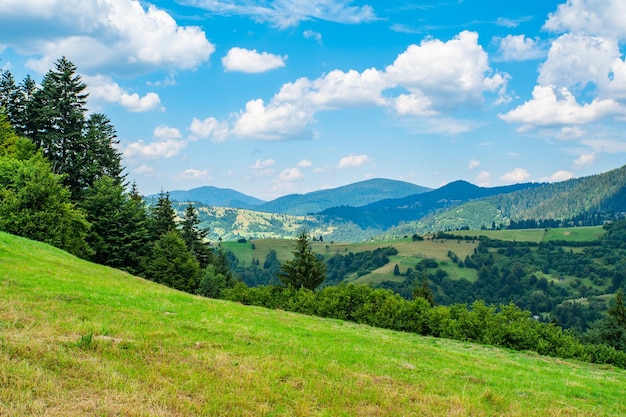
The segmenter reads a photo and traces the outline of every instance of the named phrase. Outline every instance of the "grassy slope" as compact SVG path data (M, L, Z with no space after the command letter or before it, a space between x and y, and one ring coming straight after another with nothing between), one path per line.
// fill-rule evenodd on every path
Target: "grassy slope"
M255 416L438 416L443 415L579 416L625 415L626 371L546 358L470 344L422 337L340 322L204 299L170 290L120 272L84 262L48 246L0 233L0 416L71 416L96 415L147 416L198 416L202 415Z

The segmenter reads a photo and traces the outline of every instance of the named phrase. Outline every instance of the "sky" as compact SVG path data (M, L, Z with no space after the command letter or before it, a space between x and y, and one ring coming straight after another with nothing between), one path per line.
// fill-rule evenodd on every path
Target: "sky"
M1 0L0 5L0 66L20 81L29 74L38 82L62 55L74 63L89 90L88 111L106 113L116 128L128 180L135 181L142 195L207 186L233 189L266 201L291 193L305 193L373 178L388 178L436 188L458 179L490 187L522 182L550 182L597 174L623 166L626 160L626 24L626 4L623 0L511 1L480 0L436 1L366 0Z

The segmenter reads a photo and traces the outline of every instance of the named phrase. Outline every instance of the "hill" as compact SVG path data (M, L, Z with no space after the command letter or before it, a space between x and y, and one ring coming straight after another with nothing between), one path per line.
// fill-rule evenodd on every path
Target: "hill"
M297 215L304 215L312 213L317 213L328 208L345 204L357 207L387 198L397 198L429 191L431 189L406 182L386 179L371 179L331 189L317 191L305 194L296 194L285 196L261 205L255 209L261 211Z
M400 198L382 200L358 207L352 207L346 206L330 208L318 213L328 219L348 221L356 224L362 228L375 228L385 230L404 222L417 220L445 209L460 205L466 202L496 195L503 195L520 190L531 189L540 186L540 184L528 183L499 187L480 187L465 181L456 181L431 191Z
M0 415L23 416L39 415L56 416L111 415L143 416L264 415L288 416L487 415L530 416L561 415L614 416L626 414L622 396L626 386L624 370L548 358L482 346L383 330L349 323L251 307L184 294L111 269L85 262L47 245L0 233L0 382Z
M247 209L254 208L266 202L231 189L227 189L210 186L204 186L185 191L181 190L169 191L171 200L182 202L195 202L210 206L229 207ZM159 194L154 194L146 197L148 200L157 198Z
M518 222L527 227L528 220L539 221L533 227L541 226L541 220L557 220L556 224L550 222L544 227L555 227L565 225L573 226L602 223L603 220L611 220L624 217L626 203L626 166L600 174L527 188L508 193L502 193L453 207L425 217L415 222L405 224L389 231L393 235L439 230L452 230L462 228L476 229L489 228L492 224L508 226L513 222Z

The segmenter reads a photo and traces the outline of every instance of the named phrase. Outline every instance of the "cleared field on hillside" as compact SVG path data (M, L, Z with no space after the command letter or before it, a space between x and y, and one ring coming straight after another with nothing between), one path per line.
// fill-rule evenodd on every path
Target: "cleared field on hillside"
M184 294L111 269L84 262L48 246L0 233L0 416L80 416L91 415L150 416L520 416L626 416L623 394L626 390L626 370L542 357L483 346L378 329L349 323L251 307Z
M584 226L582 227L554 228L544 229L497 230L457 231L450 233L462 236L475 236L477 237L482 235L492 239L512 241L519 241L538 242L554 240L577 241L577 242L592 241L598 239L605 232L602 226Z

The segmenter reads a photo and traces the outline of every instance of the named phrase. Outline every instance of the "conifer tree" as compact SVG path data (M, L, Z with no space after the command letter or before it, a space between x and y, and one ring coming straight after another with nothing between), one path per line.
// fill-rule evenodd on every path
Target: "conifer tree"
M180 224L180 233L188 248L195 256L202 268L206 268L212 262L213 254L208 244L205 240L208 233L208 230L199 228L200 222L197 211L192 203L189 203L183 216L183 219Z
M162 235L160 239L156 242L152 255L146 264L145 277L151 280L185 292L196 293L200 278L200 268L198 263L194 256L187 248L185 243L177 231L172 230Z
M176 230L176 214L173 208L168 192L160 191L157 202L151 210L150 221L150 231L152 240L155 242L165 233Z
M326 265L314 253L311 246L309 236L306 231L302 231L297 238L293 254L294 256L292 260L284 262L281 266L281 270L279 274L279 279L288 286L298 289L305 288L313 290L319 286L326 278Z

